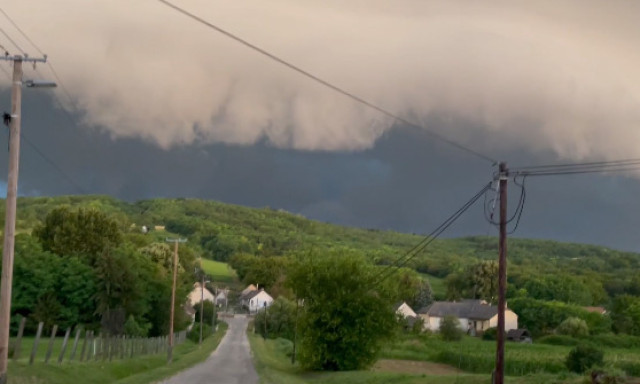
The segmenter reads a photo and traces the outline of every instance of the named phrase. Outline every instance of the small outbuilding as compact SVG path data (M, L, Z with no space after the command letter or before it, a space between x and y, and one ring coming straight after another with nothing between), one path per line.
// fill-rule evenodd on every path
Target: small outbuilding
M510 341L525 343L531 343L532 341L531 335L529 331L526 329L512 329L507 332L507 340Z

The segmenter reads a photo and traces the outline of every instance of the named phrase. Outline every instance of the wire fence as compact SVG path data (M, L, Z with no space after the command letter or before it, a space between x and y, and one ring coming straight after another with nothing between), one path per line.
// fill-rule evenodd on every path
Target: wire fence
M17 336L13 338L10 347L10 357L15 361L28 359L30 365L39 360L47 364L55 360L59 364L70 362L111 361L115 359L127 359L145 355L164 353L168 352L169 336L148 337L146 338L123 335L111 335L101 332L96 334L95 331L85 330L80 326L67 328L63 333L59 333L58 326L52 325L50 336L43 338L44 322L38 323L36 334L34 338L23 337L26 318L21 318ZM174 347L184 342L187 337L187 331L174 332Z

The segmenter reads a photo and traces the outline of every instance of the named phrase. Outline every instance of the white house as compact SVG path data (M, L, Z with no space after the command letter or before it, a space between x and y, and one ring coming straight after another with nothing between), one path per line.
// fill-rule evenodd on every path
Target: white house
M423 320L425 329L433 331L438 331L440 327L440 323L443 317L451 315L456 316L459 320L461 329L474 335L478 332L483 332L490 328L497 327L497 321L498 307L487 304L484 300L464 300L460 302L435 302L429 306L421 309L417 312ZM512 311L506 308L505 313L505 332L514 329L518 329L518 316Z
M260 310L271 305L274 299L263 289L252 291L241 298L242 306L248 309L250 313L255 313Z
M215 299L215 301L216 305L221 306L227 306L228 304L228 291L227 289L223 289L218 292L218 293Z
M201 285L198 281L194 286L193 290L189 293L188 297L188 301L191 306L194 306L202 301L202 297L204 296L204 300L207 301L214 302L214 295L208 290L206 288L202 289Z
M395 310L396 313L404 318L412 317L416 317L418 316L409 305L405 302L399 302L394 306Z

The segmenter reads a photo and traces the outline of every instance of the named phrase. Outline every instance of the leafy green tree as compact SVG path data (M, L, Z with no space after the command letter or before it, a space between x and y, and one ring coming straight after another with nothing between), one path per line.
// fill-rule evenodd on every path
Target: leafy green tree
M640 298L638 297L627 295L622 295L615 298L611 306L610 316L613 323L613 330L617 333L625 333L631 335L640 336Z
M526 298L517 298L509 300L509 306L514 312L518 314L519 326L526 328L535 336L552 333L564 320L570 317L577 317L585 321L591 334L598 334L611 332L611 318L597 313L592 313L587 311L581 307L560 302L550 302Z
M495 261L480 261L467 268L462 272L455 273L447 277L447 298L451 300L457 300L466 298L477 299L483 299L490 303L496 302L497 296L497 284L498 266Z
M595 366L602 366L604 355L603 351L598 349L593 346L586 344L581 344L572 349L567 357L565 364L570 371L578 373L583 373L587 370Z
M205 300L202 305L203 306L202 315L203 319L203 323L211 324L214 314L214 309L215 311L214 305L211 301ZM196 323L200 321L200 317L201 307L200 303L197 303L194 308L196 310L195 319Z
M264 336L265 336L265 316L267 317L266 326L266 334L270 338L277 338L281 337L286 339L293 340L295 329L296 305L294 302L290 301L283 297L278 297L266 311L260 311L255 318L255 327L257 332Z
M498 275L498 264L494 261L481 261L472 267L468 274L472 286L471 288L473 293L472 298L477 299L483 299L493 304L497 299Z
M561 323L556 330L557 334L566 335L574 337L585 337L589 335L589 329L587 323L582 319L574 317L569 317Z
M321 255L312 255L294 264L288 276L288 281L297 297L305 301L299 318L300 330L300 362L305 368L320 370L353 370L367 367L375 361L383 342L393 334L397 326L392 306L392 298L387 297L387 293L371 283L375 269L356 253L344 251L336 251Z
M236 272L239 279L244 281L245 278L254 264L256 263L259 258L254 255L245 253L238 253L229 258L229 264Z
M148 256L153 262L161 266L168 273L172 270L174 253L172 248L166 243L152 243L140 249L140 252L144 255Z
M244 277L243 280L245 284L256 284L269 290L280 280L286 275L286 272L289 262L288 258L282 257L264 257L260 258L256 258L248 268Z
M451 315L447 315L441 320L439 328L439 333L443 340L448 341L457 341L461 340L464 331L460 328L460 324L459 319L455 316Z
M45 321L49 326L55 322L62 328L79 324L90 325L96 321L94 296L96 292L96 277L92 268L76 258L62 258L49 252L43 251L36 239L29 235L21 234L16 237L12 313ZM28 327L27 332L33 331L32 327Z
M67 207L55 208L48 214L43 224L36 227L32 233L41 241L43 249L61 256L72 256L76 255L87 257L89 264L93 264L97 256L101 254L108 249L118 247L122 242L122 236L117 222L98 210L81 208L73 211Z
M592 291L597 292L602 291L602 293L596 293L601 297L606 295L601 283L596 283L586 284L579 278L566 274L560 274L528 280L524 286L531 298L548 301L561 301L569 304L584 305L592 305L594 302Z
M147 337L149 331L150 325L149 323L141 324L138 323L133 315L130 315L127 320L124 324L124 334L128 336L135 337Z

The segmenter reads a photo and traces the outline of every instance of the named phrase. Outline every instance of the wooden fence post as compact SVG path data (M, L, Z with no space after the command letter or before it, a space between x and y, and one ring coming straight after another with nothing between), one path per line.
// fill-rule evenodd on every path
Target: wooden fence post
M21 318L19 326L18 333L14 347L13 361L14 360L18 360L20 356L22 339L23 337L24 329L26 321L26 318L21 316Z
M58 327L57 325L54 325L52 330L50 339L49 343L44 362L47 364L50 358L53 348Z
M61 364L63 360L64 354L65 354L68 341L71 331L71 327L68 327L66 331L61 350L58 360L58 364Z
M109 340L110 338L108 333L101 338L102 347L103 345L102 352L102 360L105 361L108 359L109 355Z
M29 363L31 365L33 364L36 354L39 342L42 332L44 324L43 322L39 322L35 340L33 345Z
M98 336L95 340L94 349L94 359L97 361L99 359L102 349L103 340L103 336L100 332Z
M88 344L91 332L89 331L85 331L85 338L84 338L79 361L82 362L84 361L86 349Z
M81 332L81 328L77 326L76 327L76 332L69 361L72 361L75 357L80 336Z

